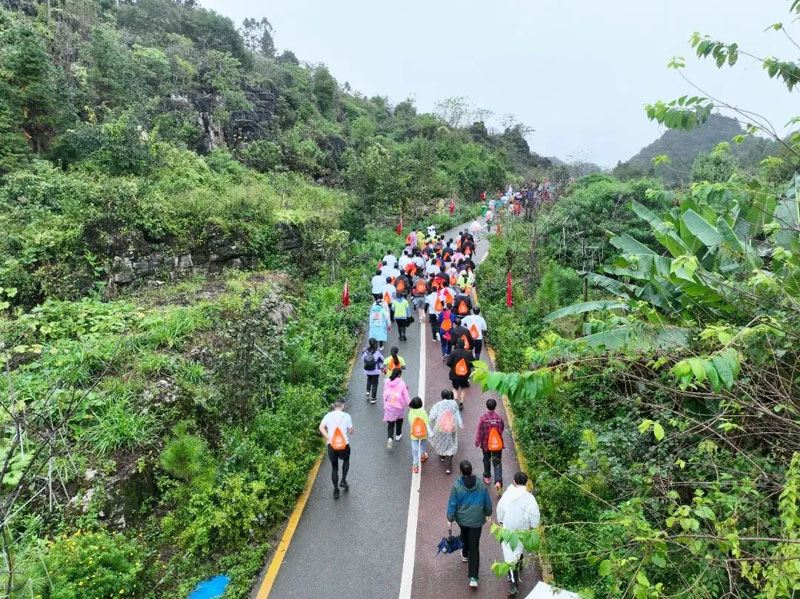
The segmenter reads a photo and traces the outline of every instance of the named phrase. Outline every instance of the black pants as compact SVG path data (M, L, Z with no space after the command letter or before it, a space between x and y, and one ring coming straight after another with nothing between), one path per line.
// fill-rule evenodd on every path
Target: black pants
M508 575L508 581L510 585L518 585L520 580L520 574L522 563L522 557L520 557L515 563L513 567L509 570Z
M406 337L406 329L408 325L408 320L405 318L396 318L395 322L397 323L399 338L404 341Z
M439 327L437 315L428 313L427 317L428 317L431 330L432 338L435 342L437 339L437 334L439 331Z
M349 467L350 449L349 443L343 450L334 450L329 444L327 447L327 453L332 467L331 478L335 489L338 488L339 482L339 467L338 463L341 458L342 462L342 482L346 482Z
M469 558L468 565L468 576L471 578L479 578L479 566L480 556L479 549L480 539L482 531L482 527L468 527L460 526L461 536L463 543L462 556Z
M479 359L482 350L483 340L481 339L475 339L474 342L473 348L475 359Z
M371 394L371 399L376 399L377 395L377 391L379 380L380 374L367 374L366 390L367 394Z
M398 436L402 434L402 430L403 418L396 420L387 422L387 434L389 439L393 437L393 431L396 431L394 435Z
M372 293L373 297L375 301L382 299L382 294L380 293Z
M495 482L499 482L502 486L502 451L489 451L483 450L483 464L484 472L483 474L484 478L491 478L491 467L494 467Z

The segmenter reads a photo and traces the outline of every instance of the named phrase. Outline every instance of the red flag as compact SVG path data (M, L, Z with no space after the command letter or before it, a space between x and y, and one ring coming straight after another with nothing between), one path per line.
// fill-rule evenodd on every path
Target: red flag
M500 223L499 222L496 226L496 236L499 237L497 238L502 237L502 232Z
M507 275L507 287L506 304L509 308L513 305L512 298L512 275L510 270Z
M402 216L401 216L398 224L396 229L396 233L399 235L401 235L402 234L403 226Z
M449 206L449 213L452 215L454 213L455 205L453 201L452 200Z
M350 305L349 292L349 279L346 279L342 295L342 303L344 307L348 307Z

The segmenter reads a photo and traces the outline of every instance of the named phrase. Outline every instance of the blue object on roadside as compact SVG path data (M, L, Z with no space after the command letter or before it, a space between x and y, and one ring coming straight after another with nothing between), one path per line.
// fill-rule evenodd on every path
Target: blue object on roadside
M215 599L222 596L230 580L229 576L219 575L207 580L199 583L192 592L187 599Z

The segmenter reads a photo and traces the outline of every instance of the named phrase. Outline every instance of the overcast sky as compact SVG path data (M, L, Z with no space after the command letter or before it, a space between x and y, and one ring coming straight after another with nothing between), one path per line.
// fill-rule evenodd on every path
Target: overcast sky
M267 17L274 27L277 48L292 50L301 61L326 63L338 81L368 95L386 95L394 103L413 96L420 111L431 111L436 101L452 96L467 96L475 105L500 115L511 113L536 130L529 138L532 149L540 154L591 161L608 167L628 158L660 135L660 128L648 121L642 107L647 101L670 100L694 90L665 65L673 55L687 57L687 75L708 92L732 104L764 114L780 126L800 111L796 98L777 82L768 80L758 61L742 56L736 68L717 71L711 63L695 60L687 41L694 30L738 45L756 55L794 59L799 51L779 32L763 30L774 22L790 23L789 0L426 0L385 1L377 0L285 0L266 2L251 0L200 0L203 5L232 18L239 25L244 17ZM800 42L800 24L789 26Z

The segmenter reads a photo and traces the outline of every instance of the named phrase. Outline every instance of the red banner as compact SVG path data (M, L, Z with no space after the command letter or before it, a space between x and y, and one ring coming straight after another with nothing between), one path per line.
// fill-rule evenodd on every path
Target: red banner
M507 275L507 288L506 303L507 307L511 307L513 303L512 298L512 275L510 270Z
M398 224L396 229L396 233L399 235L401 235L402 234L403 226L402 216L401 216Z
M342 295L342 303L344 307L348 307L350 305L349 292L349 279L346 279Z

